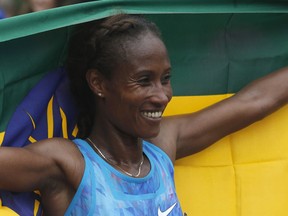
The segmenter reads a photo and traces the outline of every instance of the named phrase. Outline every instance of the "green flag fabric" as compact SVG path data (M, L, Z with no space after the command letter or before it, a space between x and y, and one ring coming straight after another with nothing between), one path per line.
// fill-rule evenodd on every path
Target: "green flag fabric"
M82 4L78 4L11 18L0 22L0 58L1 62L0 69L1 73L0 82L1 93L0 98L1 103L0 112L1 123L0 128L3 131L16 106L28 91L44 73L62 65L65 53L69 33L73 25L105 17L120 12L136 13L145 14L157 23L161 29L171 57L173 70L174 95L216 94L236 91L246 83L259 76L285 64L287 57L287 45L283 42L287 35L287 27L286 29L288 5L281 1L252 2L254 3L226 1L219 3L202 3L198 1L116 1L94 1ZM19 90L14 92L15 84ZM241 69L245 64L245 70Z
M0 110L0 131L4 131L5 127L17 105L37 81L47 72L62 65L64 59L68 36L73 25L101 18L121 12L145 14L159 25L168 48L172 62L174 94L181 95L216 94L237 91L243 85L259 76L285 64L287 57L287 44L283 43L288 33L286 29L288 5L283 1L253 1L253 3L228 1L217 3L210 1L203 2L194 0L186 1L135 1L109 0L107 1L93 1L15 17L0 21L0 70L1 74L0 81L0 99L1 103ZM17 86L18 92L13 87Z

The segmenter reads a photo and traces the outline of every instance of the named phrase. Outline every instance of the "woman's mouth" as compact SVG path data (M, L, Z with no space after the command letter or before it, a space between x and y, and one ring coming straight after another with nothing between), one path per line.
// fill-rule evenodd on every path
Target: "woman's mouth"
M143 111L145 112L141 112L143 116L149 118L154 119L158 119L162 117L162 113L164 112L160 111L153 111L155 112L147 111Z

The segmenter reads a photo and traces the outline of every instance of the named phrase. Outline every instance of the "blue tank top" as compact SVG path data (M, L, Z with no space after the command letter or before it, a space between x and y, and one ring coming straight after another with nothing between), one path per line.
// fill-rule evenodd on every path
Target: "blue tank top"
M80 184L71 203L66 211L65 216L71 215L80 216L100 215L111 216L174 216L182 216L183 214L175 191L174 180L174 170L173 165L170 159L162 150L150 143L143 141L143 151L149 160L151 165L151 169L148 175L142 178L134 178L123 174L110 165L105 161L92 149L88 143L83 140L77 139L74 141L83 155L85 162L85 170Z

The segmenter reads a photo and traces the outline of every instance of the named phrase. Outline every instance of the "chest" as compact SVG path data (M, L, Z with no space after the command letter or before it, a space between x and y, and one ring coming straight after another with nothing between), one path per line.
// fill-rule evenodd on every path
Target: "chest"
M126 215L124 216L133 215L157 215L168 210L171 211L171 215L182 215L180 205L174 188L173 175L159 164L151 159L151 171L145 178L137 179L126 176L116 171L109 167L105 168L96 162L93 162L93 170L90 175L94 176L94 181L91 181L87 186L87 188L95 188L92 193L91 196L95 205L94 211L95 215L102 214L105 212L105 215Z

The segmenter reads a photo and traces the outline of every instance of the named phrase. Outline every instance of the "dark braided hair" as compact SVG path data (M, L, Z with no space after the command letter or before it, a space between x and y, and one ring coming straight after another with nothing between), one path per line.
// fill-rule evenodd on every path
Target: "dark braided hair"
M124 61L129 61L125 54L125 47L129 45L128 43L131 41L139 40L139 38L147 33L150 33L157 37L161 38L159 30L155 24L138 15L119 14L104 19L91 22L78 26L75 32L70 39L70 44L67 61L67 68L71 83L71 88L72 92L75 97L79 112L78 121L78 126L79 130L78 137L85 138L89 135L93 124L95 110L95 98L86 81L86 74L89 69L97 69L106 79L110 80L117 65Z

